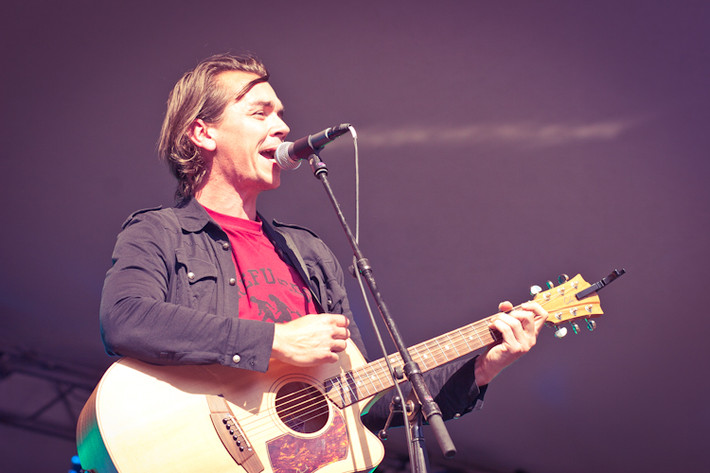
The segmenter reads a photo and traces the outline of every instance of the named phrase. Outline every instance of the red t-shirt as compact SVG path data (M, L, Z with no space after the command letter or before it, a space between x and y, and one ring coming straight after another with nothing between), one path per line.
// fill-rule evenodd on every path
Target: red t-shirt
M297 271L279 257L273 245L263 232L261 222L238 218L222 214L206 209L209 214L222 228L228 236L232 249L232 255L237 275L237 285L242 295L239 301L239 318L259 320L278 323L287 322L304 315L318 312L310 291Z

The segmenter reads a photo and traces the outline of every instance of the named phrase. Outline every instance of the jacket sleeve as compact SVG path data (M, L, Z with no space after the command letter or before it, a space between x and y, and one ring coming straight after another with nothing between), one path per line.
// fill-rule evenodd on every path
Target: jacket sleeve
M184 270L175 261L181 229L157 212L145 212L130 219L118 237L112 257L113 263L105 278L100 309L101 334L107 352L111 355L129 356L154 364L218 364L252 370L267 371L273 338L273 325L264 322L238 319L235 314L220 314L188 302L196 294L181 294L186 300L175 301L176 286L189 285ZM209 261L197 267L198 278L204 277L204 284L214 284L219 275L213 267L209 269Z

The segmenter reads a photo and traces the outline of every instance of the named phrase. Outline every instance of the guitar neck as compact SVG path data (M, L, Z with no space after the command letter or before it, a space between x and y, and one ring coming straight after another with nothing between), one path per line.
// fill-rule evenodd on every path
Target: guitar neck
M408 350L414 362L416 362L423 373L460 357L464 356L498 341L497 334L488 328L493 315L485 319L478 321L411 347ZM390 370L387 365L387 359L393 369L403 368L402 356L398 353L374 361L356 369L326 380L325 387L328 396L336 405L343 407L358 401L380 393L392 387L394 383Z
M595 325L590 319L603 314L597 293L603 287L626 272L622 270L616 270L608 276L592 286L579 275L571 279L564 275L562 284L556 287L549 283L547 291L536 293L533 300L546 309L549 314L545 322L553 326L582 319L587 320L588 328L592 331ZM427 371L498 341L498 333L488 329L494 315L409 348L409 353L422 371ZM387 362L389 360L393 370L404 365L399 354L394 354L339 375L325 380L324 387L329 398L338 406L343 407L377 394L390 388L394 385Z

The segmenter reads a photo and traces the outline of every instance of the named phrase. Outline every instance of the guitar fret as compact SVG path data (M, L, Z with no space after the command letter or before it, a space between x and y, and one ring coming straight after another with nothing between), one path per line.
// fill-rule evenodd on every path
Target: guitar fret
M480 347L480 345L476 345L474 339L473 334L475 334L475 330L471 326L467 326L462 329L462 334L468 347L469 351L472 351ZM473 342L473 347L472 345Z
M350 404L358 400L359 398L355 389L354 390L355 383L352 371L345 372L346 381L349 397L349 404Z
M456 357L461 356L456 348L456 342L451 339L451 332L447 334L447 338L448 338L454 351L456 355Z
M416 344L417 353L419 358L424 366L427 366L427 369L429 369L427 362L428 355L425 353L421 354L421 347L425 344L421 343L417 345ZM435 364L434 367L436 366Z
M469 353L474 350L472 350L470 345L463 334L460 328L457 331L459 335L459 336L466 344L467 348L467 352L469 352Z
M443 355L445 360L448 361L449 361L447 356L445 352L441 346L437 338L433 339L436 343L439 349L439 350Z
M372 363L372 367L369 371L368 376L369 381L376 387L376 392L380 392L386 388L386 386L383 382L380 375L381 367L383 360L381 359Z
M374 393L378 392L377 386L375 384L373 380L373 378L372 369L369 369L365 370L361 370L364 371L362 377L367 380L374 389ZM373 394L371 393L367 392L369 393L367 394Z
M330 384L330 390L326 386L326 391L331 400L341 407L341 408L345 406L345 399L343 398L342 381L340 377L329 378L326 382Z
M420 362L423 366L424 370L428 370L429 368L426 363L424 359L421 356L419 352L418 345L415 346L411 348L416 351L416 355L413 355L413 358L417 358L414 360L419 364Z
M424 345L427 350L429 356L431 356L438 367L438 363L436 358L432 353L430 347L429 349L429 344L425 342Z
M377 386L379 392L383 389L383 384L379 374L380 368L380 363L378 362L373 364L372 368L370 371L368 378L373 385L373 386Z
M365 384L364 383L361 374L360 374L356 372L352 372L352 375L356 386L358 390L362 390L364 395L368 397L371 393L369 391L369 387ZM362 397L362 394L361 396L358 397Z
M324 389L326 393L326 394L330 396L330 392L332 392L333 387L333 383L332 378L327 378L324 382Z
M344 407L364 397L358 393L358 384L363 385L357 379L359 375L351 370L342 375L326 379L324 383L324 389L331 400L341 407ZM368 395L370 394L368 390Z
M478 332L478 329L474 327L474 332L476 335L478 339L481 346L485 346L485 345L481 339L481 338ZM476 325L475 323L474 325Z
M400 355L390 355L389 359L390 365L394 370L395 368L403 365L399 356Z
M376 369L374 370L374 374L375 374L377 378L377 382L378 382L380 386L380 390L384 389L386 385L382 380L380 376L380 371L381 373L382 369L383 360L379 360L381 361L377 363Z

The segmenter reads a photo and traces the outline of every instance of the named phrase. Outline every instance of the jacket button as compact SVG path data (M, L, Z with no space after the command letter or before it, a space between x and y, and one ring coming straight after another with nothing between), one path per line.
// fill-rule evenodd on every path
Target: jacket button
M236 285L236 279L234 278L230 278L229 280L229 284L232 286Z
M225 250L229 250L230 248L230 244L226 242L222 243L222 249Z
M236 364L240 363L241 359L241 357L237 354L235 354L232 359L232 361Z
M190 272L187 273L187 276L190 281L193 281L195 278L195 273L190 271Z

